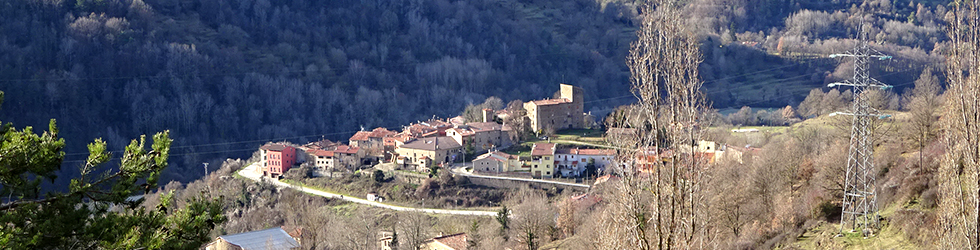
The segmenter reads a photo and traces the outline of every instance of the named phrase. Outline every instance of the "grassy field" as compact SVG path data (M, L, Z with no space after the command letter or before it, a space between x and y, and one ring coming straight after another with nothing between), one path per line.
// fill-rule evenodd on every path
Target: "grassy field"
M836 223L829 223L821 222L820 224L808 230L786 249L854 249L859 250L870 249L922 249L922 247L908 240L898 227L892 227L883 221L882 230L876 235L872 237L863 237L860 232L846 232L842 235L838 237L840 224Z
M582 147L607 147L604 136L605 131L594 129L570 129L556 132L556 134L548 139L535 138L520 143L501 151L510 154L528 157L530 156L531 147L536 143L553 143L561 145L566 145Z

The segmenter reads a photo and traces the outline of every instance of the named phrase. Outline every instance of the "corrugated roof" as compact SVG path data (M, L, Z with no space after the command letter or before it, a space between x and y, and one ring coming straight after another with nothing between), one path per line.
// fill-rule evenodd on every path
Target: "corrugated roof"
M268 229L237 234L220 236L218 237L229 243L240 247L244 250L259 249L286 249L284 250L300 247L300 244L281 228L277 227Z

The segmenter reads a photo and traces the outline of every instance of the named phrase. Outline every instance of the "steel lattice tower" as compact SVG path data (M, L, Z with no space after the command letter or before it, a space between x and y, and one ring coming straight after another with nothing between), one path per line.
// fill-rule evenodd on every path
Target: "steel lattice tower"
M854 61L854 75L852 79L841 82L828 84L828 87L842 86L852 86L854 98L851 109L847 112L835 112L830 115L848 115L852 117L852 125L846 170L840 229L842 235L846 228L851 231L860 230L866 237L878 228L878 211L876 181L873 154L874 149L873 140L873 124L874 120L888 117L869 105L865 92L869 88L887 89L892 87L869 76L869 63L871 59L885 60L891 58L869 47L865 32L862 32L861 37L854 49L843 54L832 54L830 58L843 57L851 57Z

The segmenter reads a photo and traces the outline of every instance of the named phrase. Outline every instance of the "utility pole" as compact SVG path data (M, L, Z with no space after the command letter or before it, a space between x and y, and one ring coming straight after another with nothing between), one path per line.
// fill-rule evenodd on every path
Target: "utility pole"
M858 230L865 236L871 236L879 226L876 181L876 170L873 157L874 146L873 124L874 120L887 118L891 115L884 115L878 110L870 106L865 91L869 88L878 88L885 90L893 87L870 77L869 72L869 63L870 59L885 60L893 58L868 47L867 34L863 26L859 41L853 50L843 54L831 54L830 58L845 57L854 58L854 75L852 79L841 82L828 84L828 87L843 86L852 86L854 98L851 109L847 112L836 112L829 115L847 115L852 117L852 123L848 156L845 174L844 196L842 205L841 222L839 236L847 229L851 232Z
M205 176L209 175L208 174L208 164L210 163L205 162L204 164L203 162L205 172Z

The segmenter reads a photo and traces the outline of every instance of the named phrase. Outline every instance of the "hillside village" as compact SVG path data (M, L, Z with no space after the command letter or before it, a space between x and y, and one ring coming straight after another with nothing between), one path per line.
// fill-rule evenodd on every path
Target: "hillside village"
M279 178L295 166L308 163L314 167L314 176L327 176L334 172L351 172L377 165L386 167L390 170L406 170L429 174L434 167L445 168L459 163L469 167L476 173L489 175L500 174L536 179L549 178L579 178L599 175L615 161L616 151L611 143L595 144L587 146L549 142L548 137L530 138L532 142L529 150L515 154L501 151L524 142L512 125L504 122L511 114L506 110L482 109L480 121L468 121L462 116L445 119L433 119L407 125L400 132L381 127L357 132L346 143L323 140L300 145L287 142L270 142L260 148L261 168L257 169L264 176ZM584 110L584 94L581 88L566 84L560 84L560 98L531 101L522 104L526 114L524 122L532 131L575 129L584 129L591 125ZM724 156L726 151L731 155L742 155L738 150L729 150L724 144L720 147L713 142L701 141L694 155L707 159L711 162ZM628 133L629 129L615 128L614 133Z
M348 139L347 143L322 140L300 145L288 142L269 142L259 148L257 168L241 170L254 172L241 174L283 179L291 169L303 166L311 170L308 176L313 178L342 176L372 168L376 171L390 172L399 171L437 178L439 169L462 170L470 176L502 176L510 180L571 179L588 189L574 189L567 202L581 209L587 209L602 200L601 195L594 192L583 192L595 185L619 178L606 173L607 169L618 162L639 166L635 171L652 172L657 161L667 161L675 153L694 156L709 164L724 160L740 162L744 152L752 152L753 148L732 147L710 141L699 141L693 152L660 151L648 148L626 160L617 154L618 143L636 134L632 128L613 128L608 131L594 130L588 114L584 112L584 94L582 89L568 84L561 84L559 98L523 102L523 111L482 109L478 121L469 121L462 116L445 119L432 119L410 124L397 131L382 127L357 132ZM292 246L301 246L301 229L294 229L288 234L279 227L264 230L217 237L207 249L262 244L254 239L264 239ZM421 249L466 249L467 242L472 242L467 233L440 234L426 240ZM555 136L554 130L564 131L586 131L599 141L587 142L562 140L561 136ZM366 202L387 202L388 191L378 192L376 187L354 191L349 195L366 197ZM377 245L382 249L392 249L393 235L387 231L379 231ZM466 201L464 207L488 205L484 202ZM516 126L526 126L524 130L536 133L523 135ZM515 121L513 113L523 113L523 119ZM341 200L360 199L340 195ZM512 188L505 184L496 188ZM460 198L452 198L457 205ZM426 207L423 198L420 207ZM492 207L494 200L487 200ZM546 131L547 136L539 136Z

